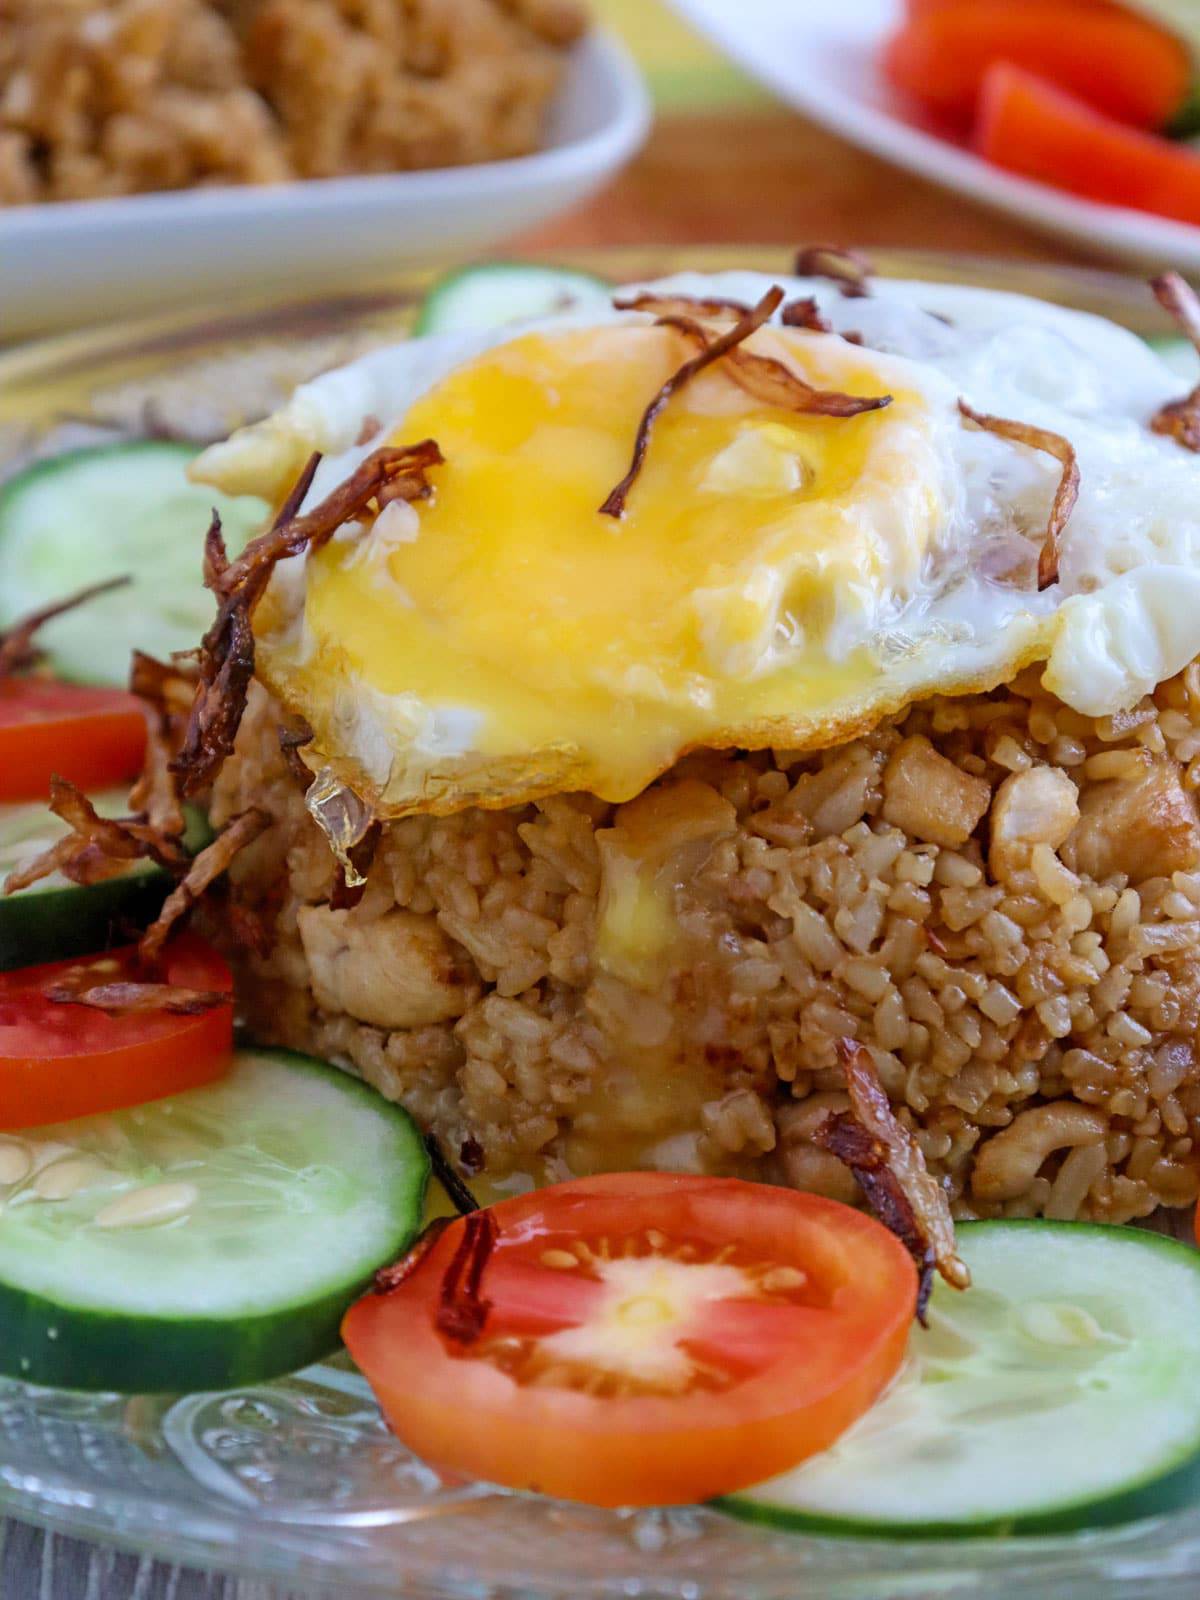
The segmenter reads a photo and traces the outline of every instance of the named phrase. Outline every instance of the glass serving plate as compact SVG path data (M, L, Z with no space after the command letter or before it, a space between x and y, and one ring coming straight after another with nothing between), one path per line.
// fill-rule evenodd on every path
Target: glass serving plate
M614 1513L516 1495L442 1476L412 1456L388 1433L362 1377L340 1356L283 1380L230 1393L174 1397L128 1397L52 1391L0 1380L0 1512L188 1563L303 1584L345 1598L390 1593L411 1600L669 1600L860 1600L944 1596L1113 1600L1190 1593L1200 1581L1200 1508L1110 1531L1040 1538L906 1543L808 1538L743 1525L704 1508ZM250 304L83 333L0 354L0 474L19 461L97 435L97 418L114 427L161 426L211 437L275 404L296 382L405 331L426 279L413 275L382 291L296 303ZM1116 317L1143 333L1168 332L1145 286L1131 277L916 253L889 253L877 265L893 275L947 279L1028 292ZM617 279L695 266L787 269L784 251L717 248L594 253L571 261Z

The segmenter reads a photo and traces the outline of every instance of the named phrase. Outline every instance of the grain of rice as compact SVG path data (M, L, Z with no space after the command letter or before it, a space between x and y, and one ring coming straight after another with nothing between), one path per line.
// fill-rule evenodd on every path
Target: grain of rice
M1111 780L1132 780L1146 770L1147 760L1141 752L1130 750L1110 750L1088 757L1083 764L1083 774L1089 781L1096 782Z

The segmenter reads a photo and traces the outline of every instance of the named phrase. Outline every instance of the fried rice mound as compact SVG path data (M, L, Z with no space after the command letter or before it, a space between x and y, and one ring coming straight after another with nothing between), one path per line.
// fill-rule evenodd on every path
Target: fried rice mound
M260 950L234 950L245 1012L256 1035L338 1061L405 1106L470 1170L517 1182L630 1166L737 1173L855 1200L853 1175L812 1138L825 1117L847 1106L837 1041L859 1039L959 1216L1041 1215L1120 1222L1195 1200L1198 1187L1200 972L1200 662L1123 715L1089 720L1048 695L1035 669L993 694L926 701L868 736L816 755L731 751L690 756L624 807L573 794L510 810L410 817L384 825L359 904L335 910L335 862L278 747L279 708L258 688L213 800L217 825L252 802L274 819L231 872L236 926L260 929Z

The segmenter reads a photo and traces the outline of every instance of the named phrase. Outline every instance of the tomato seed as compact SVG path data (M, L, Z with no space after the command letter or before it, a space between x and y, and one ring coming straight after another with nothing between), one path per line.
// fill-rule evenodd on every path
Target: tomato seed
M575 1269L580 1263L578 1258L571 1252L563 1249L551 1248L542 1252L540 1259L541 1264L546 1267L559 1270Z
M806 1284L807 1276L802 1270L789 1266L778 1266L769 1270L760 1280L762 1289L768 1292L784 1292L798 1290Z

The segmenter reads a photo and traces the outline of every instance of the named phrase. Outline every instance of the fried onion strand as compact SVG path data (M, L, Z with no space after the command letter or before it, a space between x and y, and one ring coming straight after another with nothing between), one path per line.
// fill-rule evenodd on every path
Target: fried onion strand
M209 845L192 859L185 873L165 901L159 915L143 935L139 945L139 955L144 965L151 968L156 963L174 926L197 902L214 881L225 872L236 855L269 825L270 818L264 811L252 808L236 816Z
M218 599L218 611L200 646L198 683L183 747L173 764L183 795L193 794L210 783L233 748L254 671L255 651L252 616L279 561L325 544L342 525L374 503L380 507L390 498L420 499L431 493L428 470L444 461L436 442L427 439L412 446L384 446L368 455L354 472L311 511L300 512L321 457L313 454L269 529L250 542L235 560L228 559L218 517L209 526L204 563L205 581Z
M1196 350L1200 354L1200 298L1179 272L1167 272L1151 280L1151 287L1161 306L1169 313ZM1154 432L1170 437L1193 453L1200 452L1200 383L1179 400L1165 404L1151 417L1150 426Z
M783 298L783 290L775 285L760 300L750 313L742 317L676 370L664 383L644 411L637 430L630 467L625 476L610 492L598 510L602 514L619 520L625 513L627 497L643 466L655 420L673 397L704 369L720 359L746 339L772 316Z
M1062 471L1052 504L1038 563L1038 588L1043 591L1058 579L1061 536L1076 504L1080 485L1080 476L1076 453L1069 441L1061 435L1028 423L1006 419L976 411L961 397L958 402L959 413L976 427L1009 441L1047 453L1059 461Z
M187 858L178 842L138 818L113 819L100 816L89 799L71 782L56 776L51 779L49 809L72 830L35 859L7 876L2 890L8 895L29 887L56 871L76 883L91 884L113 875L138 859L150 859L171 871L183 867Z
M837 284L844 298L865 298L870 296L869 281L874 272L871 262L859 252L827 245L815 245L801 248L795 257L794 271L797 276L826 278Z
M35 634L45 624L103 595L130 584L133 580L127 575L122 575L90 586L20 619L0 634L0 680L16 673L25 671L37 664L41 657L41 652L34 643Z
M946 1194L927 1169L922 1152L911 1132L897 1119L866 1047L851 1038L839 1039L837 1049L851 1103L851 1110L829 1116L815 1131L815 1142L850 1166L873 1211L912 1253L921 1277L917 1314L923 1317L929 1294L933 1267L955 1289L969 1287L970 1273L957 1254L953 1223Z
M68 984L57 984L42 991L45 997L55 1003L82 1005L111 1014L123 1014L163 1012L187 1016L196 1015L230 1003L230 993L220 991L202 991L164 983L132 981L93 985L79 990Z

